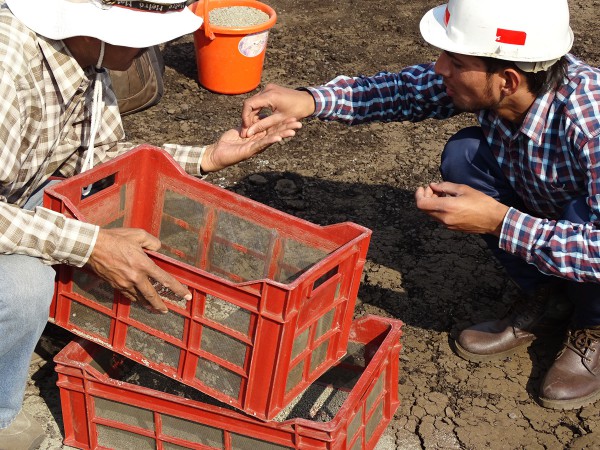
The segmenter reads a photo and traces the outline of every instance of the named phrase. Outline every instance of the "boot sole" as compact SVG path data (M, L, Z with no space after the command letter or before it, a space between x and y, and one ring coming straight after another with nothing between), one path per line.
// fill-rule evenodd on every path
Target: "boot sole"
M468 361L477 363L482 362L486 362L493 361L505 358L511 356L516 353L521 349L527 348L532 344L535 338L530 341L524 343L518 346L512 348L503 352L491 354L479 354L470 352L465 349L459 345L457 341L453 341L454 350L457 355L462 358Z
M547 399L539 396L539 401L542 406L546 408L557 410L567 410L578 409L590 405L594 403L600 399L600 390L583 398L576 399L562 400Z

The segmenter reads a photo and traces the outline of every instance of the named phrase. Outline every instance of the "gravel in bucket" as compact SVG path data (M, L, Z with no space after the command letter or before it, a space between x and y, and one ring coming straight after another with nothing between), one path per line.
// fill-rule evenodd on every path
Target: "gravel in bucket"
M263 11L256 8L244 6L232 6L213 9L209 13L209 21L210 25L214 26L230 28L236 28L251 27L261 25L269 20L269 15Z

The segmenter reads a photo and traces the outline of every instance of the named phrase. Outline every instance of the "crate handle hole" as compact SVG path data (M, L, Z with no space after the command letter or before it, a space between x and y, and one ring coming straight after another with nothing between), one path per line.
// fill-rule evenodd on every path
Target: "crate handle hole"
M86 193L86 187L82 188L81 193L81 200L89 198L94 195L102 191L115 184L116 174L112 174L99 180L93 183L92 183L90 191Z
M338 266L336 266L324 274L316 280L315 281L313 285L313 291L323 284L328 280L335 276L338 272Z

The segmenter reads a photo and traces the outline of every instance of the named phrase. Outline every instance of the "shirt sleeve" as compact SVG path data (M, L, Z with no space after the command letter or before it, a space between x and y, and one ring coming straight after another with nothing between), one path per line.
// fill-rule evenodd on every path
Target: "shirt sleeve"
M21 254L39 258L48 264L64 263L80 267L84 265L89 258L98 235L99 227L76 220L67 218L62 214L40 207L32 211L22 209L14 205L0 202L0 254Z
M581 166L586 168L587 194L581 196L588 206L589 220L584 223L576 223L566 220L554 220L538 218L520 211L514 208L510 208L503 222L498 246L508 252L522 258L527 262L534 265L543 273L580 282L600 282L600 138L596 136L581 145L578 153Z
M187 173L194 176L203 177L207 176L201 171L201 163L207 146L190 146L166 143L161 147L164 148Z
M0 195L0 254L21 254L39 258L47 264L64 263L81 266L86 263L90 255L98 233L98 227L68 218L61 214L40 207L33 211L25 210L11 203L4 197ZM3 100L0 104L0 184L9 183L17 177L21 162L19 151L23 146L23 135L24 123L29 119L28 111L34 103L28 96L28 91L16 89L14 80L5 70L0 75L0 95Z
M314 116L320 119L355 124L371 121L406 121L417 122L428 118L445 119L459 113L446 93L442 78L435 73L433 68L434 64L410 66L397 73L381 72L371 77L362 76L356 77L339 76L323 86L306 88L313 96L316 106Z

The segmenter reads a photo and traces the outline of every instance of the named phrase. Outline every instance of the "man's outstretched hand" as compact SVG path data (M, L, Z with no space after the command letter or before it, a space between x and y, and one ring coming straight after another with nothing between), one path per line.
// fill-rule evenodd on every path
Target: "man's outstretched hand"
M280 142L284 139L293 137L298 129L302 127L301 123L294 118L288 118L263 131L257 133L249 137L241 137L241 129L232 129L224 133L215 144L209 145L206 150L203 158L201 164L203 172L213 172L232 165L250 158L262 152L275 143Z
M248 137L262 132L289 118L293 118L301 120L313 114L315 110L315 102L312 94L304 90L293 89L273 84L267 84L265 88L258 93L247 99L243 102L242 115L242 123L241 136ZM263 110L268 110L270 114L262 116Z
M139 301L144 305L157 312L165 313L169 311L151 282L156 281L172 291L177 295L191 301L191 294L188 289L168 273L160 268L149 258L144 249L156 251L160 248L160 240L141 229L127 228L117 228L115 229L101 229L95 245L87 264L96 274L110 283L112 287L118 289L128 298L133 301Z

